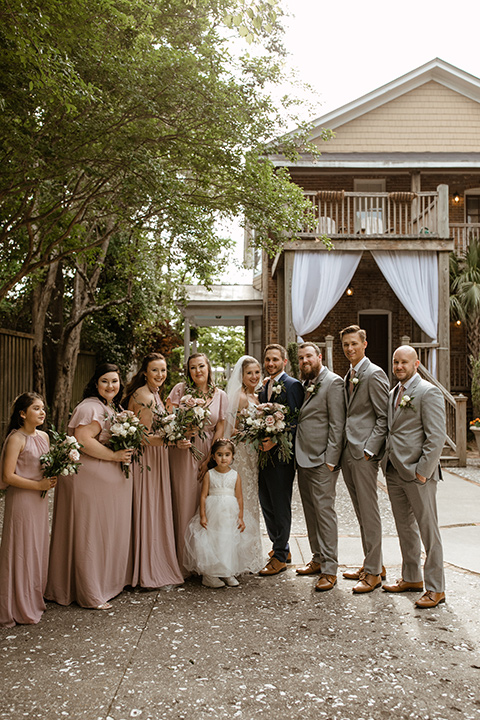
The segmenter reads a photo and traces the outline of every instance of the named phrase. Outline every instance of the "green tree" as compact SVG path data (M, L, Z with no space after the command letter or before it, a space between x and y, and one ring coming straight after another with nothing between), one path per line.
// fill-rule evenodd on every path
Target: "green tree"
M97 0L73 0L66 4L53 0L11 0L0 9L0 102L2 110L0 136L0 298L10 299L31 290L36 388L52 397L54 419L59 425L65 414L83 326L87 318L116 317L118 328L129 326L125 316L139 311L138 326L168 316L181 281L210 283L218 269L223 240L216 235L216 218L244 214L247 222L257 228L256 240L272 253L280 248L283 236L303 225L308 206L299 187L291 182L287 172L276 172L265 152L280 149L290 155L304 138L289 136L278 145L272 144L282 128L282 108L272 101L266 88L282 79L279 10L276 0ZM258 46L253 55L234 56L229 50L233 32ZM151 301L150 314L141 301L141 293Z
M238 327L229 327L218 326L214 327L202 327L198 328L198 333L197 346L199 352L204 352L209 358L212 366L226 368L227 364L233 365L241 356L245 354L245 332L244 328Z
M464 323L466 328L467 350L469 358L469 372L472 382L472 397L474 404L474 412L477 417L480 413L480 390L477 385L478 371L478 364L480 360L480 242L472 237L465 253L460 258L453 253L450 257L450 314L452 320L460 320ZM477 373L472 373L475 368Z

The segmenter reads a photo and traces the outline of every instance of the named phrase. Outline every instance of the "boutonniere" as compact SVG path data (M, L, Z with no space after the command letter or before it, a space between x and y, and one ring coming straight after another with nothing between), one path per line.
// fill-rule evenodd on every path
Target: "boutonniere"
M311 382L306 388L306 393L310 394L309 395L309 398L315 396L318 392L320 388L321 384L321 382L317 383Z
M275 397L279 395L286 390L285 386L283 382L278 382L273 385L272 392L272 397L275 396Z
M358 377L354 377L354 378L348 381L353 384L353 390L360 382L360 381Z
M413 398L412 398L408 395L404 394L399 404L399 407L403 409L410 409L414 411L415 411L415 407L412 403Z

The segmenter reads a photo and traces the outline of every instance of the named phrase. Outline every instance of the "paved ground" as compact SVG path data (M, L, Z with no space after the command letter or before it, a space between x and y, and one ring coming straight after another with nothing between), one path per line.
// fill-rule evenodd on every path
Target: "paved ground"
M378 590L362 597L351 594L352 583L339 578L338 586L329 593L314 593L312 579L295 576L294 566L311 558L298 493L294 500L293 563L288 571L272 578L246 577L239 588L207 590L196 580L170 591L126 592L114 600L110 612L88 611L77 607L61 608L51 603L39 625L0 630L1 673L0 718L21 719L125 720L137 717L143 720L233 718L357 720L397 719L440 720L480 718L480 552L480 469L478 460L471 459L468 468L449 471L439 487L439 511L445 550L448 603L428 612L414 609L415 593L393 596ZM358 528L344 487L340 479L337 506L340 523L340 561L343 566L354 566L362 559ZM380 500L385 536L385 563L390 581L399 576L400 556L388 498L381 483Z

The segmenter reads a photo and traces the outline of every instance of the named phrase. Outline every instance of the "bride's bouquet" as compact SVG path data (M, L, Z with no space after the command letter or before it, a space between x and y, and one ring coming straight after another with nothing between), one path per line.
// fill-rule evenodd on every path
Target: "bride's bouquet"
M108 445L115 451L126 449L133 449L132 461L138 459L143 453L145 442L148 442L147 435L147 429L140 421L133 411L127 410L116 412L112 418L107 413L107 418L110 419L110 435ZM126 478L129 478L129 463L120 463Z
M288 408L278 403L267 402L254 406L250 406L239 411L238 416L238 432L231 438L237 443L243 441L252 445L258 454L260 467L265 467L270 459L273 463L270 451L264 451L260 449L264 440L273 440L279 459L283 462L288 462L293 454L293 441L288 418L290 413Z
M195 434L202 438L206 437L205 428L211 416L206 399L187 394L180 399L179 408L173 408L171 413L163 412L153 408L153 416L152 431L163 440L165 444L173 444L178 440L186 438L186 434L192 434L192 445L188 448L198 462L204 458L204 454L193 444Z

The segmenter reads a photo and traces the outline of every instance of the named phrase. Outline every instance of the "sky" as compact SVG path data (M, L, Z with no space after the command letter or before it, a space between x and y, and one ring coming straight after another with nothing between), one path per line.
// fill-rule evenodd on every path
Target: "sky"
M314 103L313 114L307 111L303 120L312 120L336 109L386 84L437 57L475 76L480 77L479 25L480 13L480 0L465 0L458 2L439 0L338 0L334 3L323 0L281 0L282 7L289 16L282 21L286 31L283 42L290 54L288 61L290 67L296 70L300 79L309 84L315 93L307 99ZM251 282L251 272L237 270L233 281L231 269L225 282ZM243 234L237 230L235 234L238 239L237 263L242 259Z

